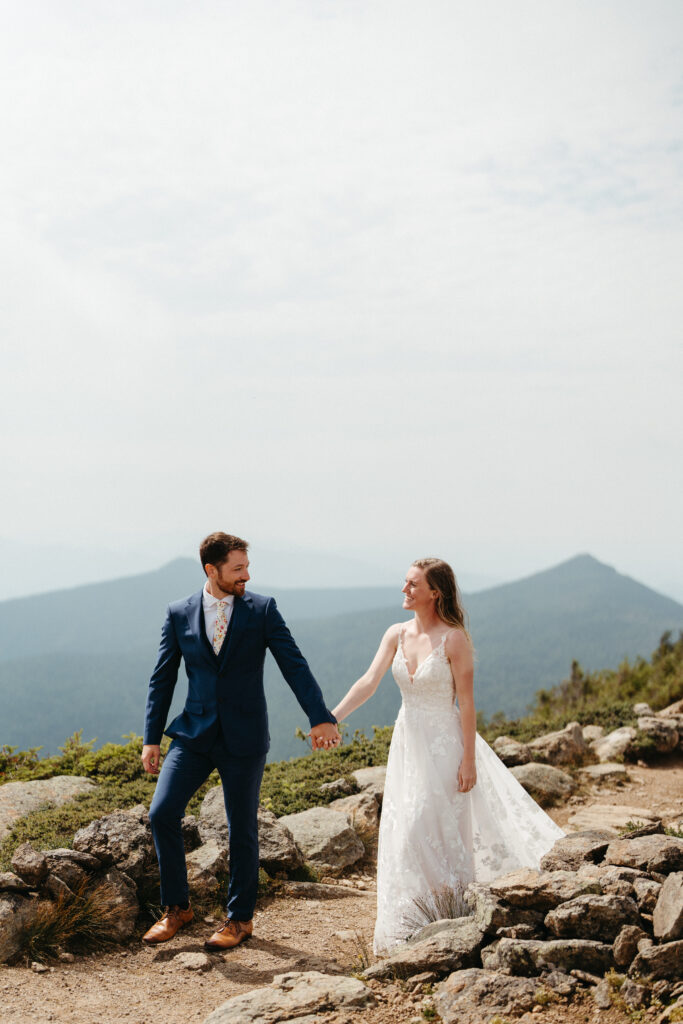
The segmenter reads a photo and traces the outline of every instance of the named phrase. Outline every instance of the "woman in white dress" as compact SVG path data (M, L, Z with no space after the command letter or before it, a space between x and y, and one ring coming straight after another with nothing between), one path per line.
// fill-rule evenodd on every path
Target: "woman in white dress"
M455 906L471 881L485 882L521 866L537 867L542 857L564 833L526 792L476 730L476 715L473 694L473 653L453 570L439 558L414 561L405 577L403 608L414 613L413 620L392 625L385 633L371 665L332 711L341 722L373 694L390 665L403 697L389 752L378 848L377 877L377 916L373 947L376 953L386 953L434 917L453 916L443 912L444 902Z

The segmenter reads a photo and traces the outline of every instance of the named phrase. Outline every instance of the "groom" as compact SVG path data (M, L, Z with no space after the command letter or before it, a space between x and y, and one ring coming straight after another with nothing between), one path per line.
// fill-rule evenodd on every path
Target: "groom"
M265 652L269 649L310 722L313 749L337 746L341 739L334 717L327 709L320 689L272 599L246 591L249 564L246 540L218 531L208 536L200 546L200 558L207 577L203 590L168 606L157 661L149 683L142 756L145 771L158 774L162 732L174 738L161 769L149 815L160 870L162 903L166 914L142 936L149 945L167 940L192 919L181 822L187 804L215 767L222 780L230 841L230 875L226 921L204 944L210 950L230 949L252 934L252 919L257 890L259 862L257 814L260 786L270 742L263 679ZM164 729L182 658L189 679L184 711Z

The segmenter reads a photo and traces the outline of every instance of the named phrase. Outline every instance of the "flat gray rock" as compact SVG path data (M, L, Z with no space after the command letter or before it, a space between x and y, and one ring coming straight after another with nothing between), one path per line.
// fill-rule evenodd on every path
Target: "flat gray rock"
M658 898L653 913L653 932L656 938L663 942L669 942L683 938L683 872L674 872L669 875L661 886Z
M434 995L434 1005L441 1019L447 1024L479 1024L496 1016L518 1015L532 1009L535 1003L535 995L540 986L536 979L509 976L477 968L466 968L454 972L438 986Z
M680 736L677 726L677 720L664 718L660 716L649 715L638 718L638 731L652 741L656 750L660 753L669 753L678 747Z
M614 832L602 829L590 829L567 835L557 840L551 850L541 858L540 866L542 871L569 870L577 870L583 863L600 861L614 836Z
M683 939L657 946L653 945L648 947L641 946L629 969L629 975L640 978L648 982L664 979L679 980L683 974Z
M77 831L73 841L73 848L95 857L105 866L114 865L135 881L141 878L147 866L157 861L149 825L142 822L146 815L146 809L140 806L126 810L118 810L93 821L87 826Z
M571 776L553 765L532 762L509 769L517 780L537 802L544 807L566 800L576 788L576 784Z
M189 889L192 895L200 899L205 899L218 895L219 887L218 874L228 872L228 854L222 845L218 845L215 841L208 841L186 855L186 859Z
M532 761L534 758L531 750L529 746L511 737L503 735L498 737L493 741L492 748L503 763L508 767L512 767L522 765Z
M509 904L500 896L492 892L489 886L478 883L471 883L465 891L465 899L472 911L474 922L487 934L494 934L501 928L506 928L526 926L536 928L543 923L544 913L540 910L517 905L513 906Z
M371 790L366 790L359 793L337 799L326 805L331 809L348 815L354 828L373 833L379 828L380 805L376 796Z
M605 942L614 942L624 925L640 926L642 923L636 903L632 898L610 894L588 894L563 903L547 914L545 918L545 925L552 934L560 938L568 937L599 940Z
M497 970L516 975L532 975L548 969L559 969L567 973L576 969L599 975L603 974L614 964L612 949L608 944L585 939L575 939L535 940L502 938L481 951L482 965L489 970Z
M478 927L471 918L459 918L452 921L450 927L417 942L400 946L395 952L373 965L363 972L363 977L370 979L399 978L408 977L426 971L433 971L439 974L475 965L479 950L485 938L483 930Z
M683 839L663 834L654 834L616 840L611 843L605 854L605 862L611 864L624 865L652 872L666 874L683 870Z
M46 804L61 805L80 794L94 791L97 787L90 779L78 776L56 776L50 779L21 782L9 782L0 786L0 842L8 835L17 820Z
M637 730L632 727L620 727L592 743L592 749L601 762L610 762L623 757L631 747L637 735Z
M351 897L361 897L370 895L374 897L374 893L370 893L354 888L324 883L290 881L283 882L278 890L283 894L298 898L323 899L343 899Z
M589 781L597 784L610 783L626 783L630 779L627 771L622 764L614 762L605 762L595 765L588 765L578 770L579 776Z
M567 764L573 764L580 760L588 750L588 746L583 736L581 726L576 722L571 722L563 729L540 736L530 742L529 747L534 757L552 765Z
M303 857L288 827L270 811L259 806L258 815L259 861L264 870L272 875L293 870L303 865ZM200 808L199 827L203 843L212 840L229 851L229 829L227 824L222 784L210 790L206 795Z
M599 879L593 878L582 878L572 871L541 872L534 869L525 868L501 876L492 882L489 887L492 893L511 906L547 911L562 903L582 895L602 892Z
M568 825L572 830L611 829L617 835L619 829L623 828L631 821L649 824L661 820L659 815L650 808L622 805L599 803L595 803L583 807L571 815L568 821Z
M173 958L172 963L176 966L192 972L204 972L210 970L212 966L211 960L206 954L199 952L186 951L179 953Z
M294 1019L300 1023L304 1020L314 1020L320 1012L347 1009L356 1009L371 1005L375 1002L371 989L356 978L332 976L316 971L292 972L276 976L270 985L229 999L216 1009L205 1019L204 1024L269 1024Z
M386 775L386 765L374 766L359 769L351 774L360 790L365 791L371 791L377 798L381 807L383 798Z
M314 807L304 811L282 817L279 821L288 828L306 860L322 871L334 873L358 861L365 853L365 848L352 826L348 817L327 807Z
M37 888L43 880L47 877L49 870L47 859L41 851L36 851L30 843L26 842L17 847L13 854L11 863L15 873L33 888Z

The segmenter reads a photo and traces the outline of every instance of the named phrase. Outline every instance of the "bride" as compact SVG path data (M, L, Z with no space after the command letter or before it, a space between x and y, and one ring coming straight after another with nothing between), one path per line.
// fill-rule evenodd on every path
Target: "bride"
M390 626L369 668L332 711L340 722L373 695L389 666L403 697L389 751L379 838L377 872L377 917L374 938L374 953L386 953L430 920L467 913L461 896L470 881L485 882L521 866L538 867L541 858L564 833L532 799L477 732L473 692L473 651L452 567L440 559L428 558L414 561L405 577L403 608L414 613L414 619Z

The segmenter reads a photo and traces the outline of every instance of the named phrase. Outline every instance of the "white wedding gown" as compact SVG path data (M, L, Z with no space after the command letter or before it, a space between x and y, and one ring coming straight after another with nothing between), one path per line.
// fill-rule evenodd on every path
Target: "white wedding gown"
M403 697L390 745L379 837L377 873L377 917L374 938L374 953L386 953L430 920L448 915L440 907L443 892L462 892L471 881L485 882L520 867L538 867L541 858L564 833L527 793L478 733L475 744L477 782L468 794L458 791L458 770L463 754L463 732L449 663L444 649L445 637L410 678L400 634L392 670Z

